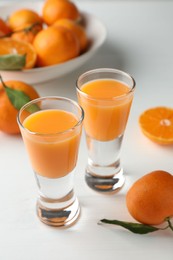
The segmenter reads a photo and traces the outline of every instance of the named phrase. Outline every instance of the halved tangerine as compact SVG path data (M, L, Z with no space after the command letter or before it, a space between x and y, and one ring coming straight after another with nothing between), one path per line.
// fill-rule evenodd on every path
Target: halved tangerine
M173 144L173 110L172 108L164 107L155 107L145 111L140 115L139 120L139 124L144 135L153 141L159 144L164 144L168 145L169 144Z
M10 38L2 38L4 39L0 39L0 55L13 54L21 54L26 55L26 63L24 69L29 69L34 67L36 63L37 56L36 52L34 48L30 43Z

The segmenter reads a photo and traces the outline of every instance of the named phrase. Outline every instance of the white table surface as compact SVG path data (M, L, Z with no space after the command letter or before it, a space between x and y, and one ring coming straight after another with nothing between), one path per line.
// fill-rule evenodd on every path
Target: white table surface
M160 169L173 173L173 147L163 147L151 142L141 132L138 125L138 118L141 112L148 108L155 106L173 106L173 1L162 1L77 1L79 8L94 14L104 22L108 31L107 39L104 45L90 61L79 69L68 75L48 83L35 86L41 96L50 95L59 95L76 99L75 82L78 76L86 70L99 67L114 67L128 72L133 75L137 84L135 96L123 143L121 156L126 178L126 183L119 193L110 196L94 192L85 184L84 175L87 156L84 134L82 138L75 179L75 190L81 205L81 215L77 223L68 229L59 229L50 227L40 222L35 214L35 205L37 194L37 188L30 164L27 157L22 140L20 136L11 136L0 133L0 260L17 260L78 259L82 260L95 259L134 259L173 259L173 232L168 230L142 235L133 234L119 227L97 224L100 219L105 218L133 221L126 208L125 197L127 190L134 181L143 175L153 170Z

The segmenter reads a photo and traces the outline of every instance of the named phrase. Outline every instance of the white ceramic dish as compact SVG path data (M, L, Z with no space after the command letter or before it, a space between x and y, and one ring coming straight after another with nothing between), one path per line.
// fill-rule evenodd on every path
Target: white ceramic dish
M36 84L54 79L62 76L76 69L82 65L92 57L99 48L104 42L106 38L106 31L105 27L99 19L94 16L90 14L85 12L81 12L83 16L86 28L86 31L91 43L89 49L83 54L78 57L64 63L56 65L40 68L35 68L27 70L19 71L0 71L0 73L4 80L20 80L28 83L29 84ZM9 14L21 8L28 8L36 11L41 14L42 7L43 3L39 2L35 3L24 2L22 3L17 3L7 4L3 6L0 6L0 13L3 18L8 18Z

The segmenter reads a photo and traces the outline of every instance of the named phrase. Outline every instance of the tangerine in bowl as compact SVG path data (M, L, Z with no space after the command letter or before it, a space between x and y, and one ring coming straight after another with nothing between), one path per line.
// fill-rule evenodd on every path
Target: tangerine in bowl
M42 53L37 55L40 55L39 62L33 61L33 67L22 67L22 69L16 68L18 69L0 68L0 74L4 80L11 80L9 79L25 81L29 84L37 84L52 80L58 78L67 74L80 67L88 61L98 50L103 44L106 38L106 29L103 23L97 18L93 15L83 11L79 10L80 16L76 22L77 24L82 26L86 34L88 42L87 46L83 51L79 50L80 46L75 46L75 41L72 37L76 37L75 32L71 32L71 31L70 28L64 28L63 23L55 21L54 24L48 25L44 20L42 15L44 6L46 1L40 2L32 3L30 2L10 3L0 6L0 11L3 16L2 19L6 20L6 19L14 14L20 10L24 10L27 14L27 10L31 10L39 15L42 20L36 20L35 24L30 24L30 15L25 21L26 24L20 24L20 27L17 28L15 32L9 33L10 39L21 42L25 39L29 39L27 49L33 49L35 43L35 47L37 45L38 53L42 47ZM53 58L49 57L49 62L40 62L42 58L41 54L50 55L49 50L46 50L46 47L41 45L39 40L46 35L49 39L49 33L53 32L58 30L62 32L57 32L57 36L61 34L60 40L61 44L59 48L60 52L65 52L64 47L64 41L62 37L71 38L71 43L76 49L75 53L70 53L69 56L63 55L63 59L54 59L55 51L59 43L52 43L53 45L49 47L55 49L51 56ZM71 33L75 36L63 36L68 33L69 34ZM1 45L0 48L0 58L3 53L1 51ZM48 30L47 33L43 34L43 30ZM14 55L16 50L11 49ZM2 37L0 41L2 41L6 38ZM22 27L22 33L20 32ZM61 18L64 19L69 19L67 18ZM62 0L67 1L69 0ZM68 31L70 32L63 32Z

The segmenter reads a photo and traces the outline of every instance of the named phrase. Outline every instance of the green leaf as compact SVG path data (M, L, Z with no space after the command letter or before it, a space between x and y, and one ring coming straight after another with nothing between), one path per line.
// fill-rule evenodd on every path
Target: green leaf
M17 54L9 54L5 55L0 55L0 70L20 70L25 67L26 61L26 55L24 54L25 55Z
M17 110L20 110L20 108L31 100L28 95L27 95L22 91L14 89L11 88L6 86L5 89L5 90L10 101Z
M14 107L18 110L20 110L20 108L31 100L29 96L22 91L10 88L10 87L5 86L5 90L10 101ZM31 113L39 111L40 109L37 104L33 104L27 108L27 111Z
M5 91L10 101L14 107L18 110L20 110L22 106L31 101L30 97L22 91L21 90L13 89L9 87L4 83L2 78L0 74L0 80ZM39 106L35 104L33 104L28 107L27 111L31 113L36 112L40 110Z
M29 106L26 110L31 113L32 113L36 112L40 110L39 106L35 104L33 104Z
M115 220L101 219L103 220L99 220L103 223L117 225L129 230L130 231L134 233L141 234L145 234L156 231L160 230L159 228L149 225L138 223L127 222L123 221Z

